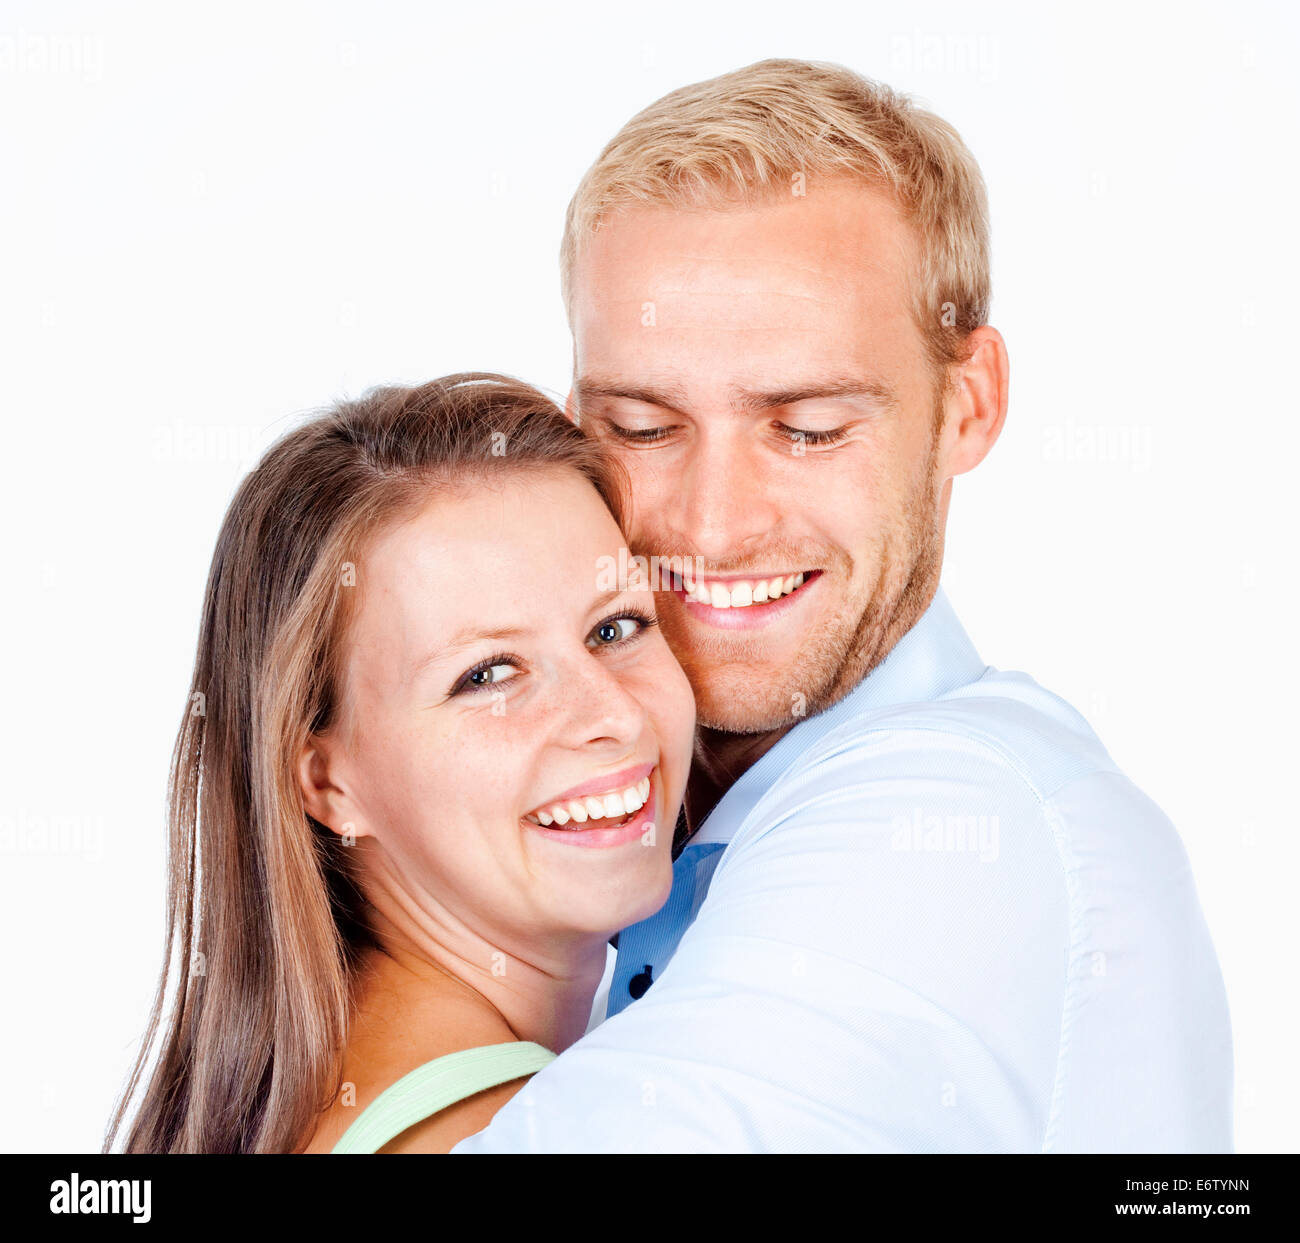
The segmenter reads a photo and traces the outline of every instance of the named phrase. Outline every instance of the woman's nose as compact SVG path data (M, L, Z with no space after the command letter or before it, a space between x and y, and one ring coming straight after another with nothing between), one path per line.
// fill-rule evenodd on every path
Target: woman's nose
M561 721L558 741L573 748L607 748L612 751L625 750L635 745L645 729L647 715L642 701L634 691L625 665L622 669L588 650L584 659L579 658L559 686Z

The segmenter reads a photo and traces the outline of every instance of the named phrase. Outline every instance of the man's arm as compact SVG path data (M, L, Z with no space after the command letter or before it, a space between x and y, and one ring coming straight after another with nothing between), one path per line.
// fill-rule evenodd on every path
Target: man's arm
M1003 1151L1041 1148L1056 1075L1071 931L1065 875L1041 800L1015 770L987 748L962 738L915 731L880 734L809 764L763 800L718 867L707 899L662 975L642 998L592 1031L531 1080L484 1131L458 1145L455 1152L660 1151Z

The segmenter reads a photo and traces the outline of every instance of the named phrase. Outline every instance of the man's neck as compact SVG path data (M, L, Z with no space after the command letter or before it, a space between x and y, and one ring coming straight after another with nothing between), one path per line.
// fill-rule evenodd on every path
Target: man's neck
M685 799L688 829L693 834L731 786L793 727L793 722L768 732L753 734L738 734L707 728L698 730L695 746L695 760Z

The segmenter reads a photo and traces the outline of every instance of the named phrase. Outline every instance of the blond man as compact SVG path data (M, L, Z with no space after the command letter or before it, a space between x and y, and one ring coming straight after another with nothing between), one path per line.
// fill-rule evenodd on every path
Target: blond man
M1231 1148L1231 1042L1222 982L1180 841L1164 815L1120 772L1080 714L1025 675L984 665L938 584L953 478L978 466L998 437L1007 411L1008 355L990 314L986 192L976 163L953 128L896 93L838 66L785 60L764 62L672 93L632 119L597 158L570 204L562 251L563 286L575 343L571 414L622 458L633 484L632 549L685 567L660 585L659 616L696 693L701 733L668 903L620 936L607 1017L528 1084L487 1128L455 1151L1223 1151Z

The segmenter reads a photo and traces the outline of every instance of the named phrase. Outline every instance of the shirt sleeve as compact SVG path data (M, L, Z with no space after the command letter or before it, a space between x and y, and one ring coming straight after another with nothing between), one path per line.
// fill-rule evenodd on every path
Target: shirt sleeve
M1044 803L1011 763L981 742L937 732L894 730L818 748L764 796L725 850L699 913L648 993L580 1039L527 1084L482 1132L460 1143L454 1152L825 1152L1036 1151L1042 1146L1057 1070L1071 928L1066 878Z

